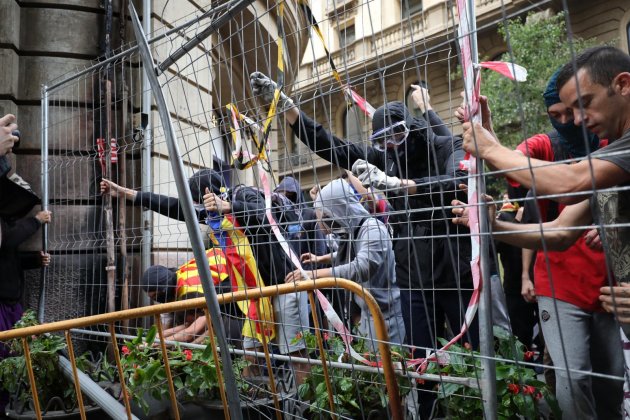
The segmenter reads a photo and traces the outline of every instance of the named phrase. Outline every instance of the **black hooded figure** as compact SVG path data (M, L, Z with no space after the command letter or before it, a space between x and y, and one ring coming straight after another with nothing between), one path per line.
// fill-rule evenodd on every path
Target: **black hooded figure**
M437 115L431 109L425 113L426 118L412 116L402 102L390 102L376 109L372 122L373 134L404 120L409 132L405 141L394 147L389 147L382 151L362 143L350 143L333 135L301 111L292 128L297 137L319 156L343 168L350 169L358 159L363 159L391 176L415 182L415 191L386 192L396 212L389 218L394 232L394 248L396 255L396 280L400 287L403 314L407 333L407 344L417 347L416 358L426 355L420 347L435 348L436 338L445 336L444 325L447 318L453 331L459 331L473 289L470 266L470 240L460 236L470 234L467 229L450 225L450 211L446 208L454 198L465 199L458 191L458 184L464 182L467 175L459 166L464 157L461 138L452 135ZM472 324L465 340L476 346L478 341L478 328Z

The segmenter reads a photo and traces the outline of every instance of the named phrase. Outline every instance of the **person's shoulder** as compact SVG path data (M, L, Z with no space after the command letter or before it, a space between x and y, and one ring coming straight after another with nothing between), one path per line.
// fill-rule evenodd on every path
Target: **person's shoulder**
M606 159L608 157L612 158L610 160L614 158L622 160L630 160L630 130L627 130L621 137L616 140L612 141L609 140L607 145L593 152L592 155L594 157ZM617 156L607 156L609 154L613 152L619 152L621 151L627 151L628 153Z

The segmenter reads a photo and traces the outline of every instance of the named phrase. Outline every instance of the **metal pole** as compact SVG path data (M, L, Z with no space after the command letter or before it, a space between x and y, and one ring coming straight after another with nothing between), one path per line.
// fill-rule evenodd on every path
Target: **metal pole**
M175 132L170 116L167 104L163 95L153 64L153 59L146 39L142 31L138 17L132 2L129 7L135 34L144 68L157 104L165 136L176 185L195 259L200 262L207 259L198 220L193 207L191 192L187 184L183 164L176 139ZM242 419L242 415L235 374L232 369L232 364L216 292L212 283L210 270L208 264L197 264L206 303L221 352L223 376L225 380L226 390L231 419L236 420Z
M78 377L81 390L92 401L104 410L112 419L119 420L124 420L129 419L126 409L120 402L110 395L96 383L87 375L79 370L77 370ZM74 384L74 377L72 365L68 359L59 355L59 366L64 376ZM132 414L130 419L138 420L136 416Z
M481 389L485 420L497 420L496 374L494 356L494 341L492 315L491 284L489 266L489 240L490 242L487 206L483 197L486 191L483 173L483 161L478 158L476 164L478 177L477 182L478 212L480 243L479 257L482 281L481 295L479 305L479 330L480 352L483 357L481 363L482 368ZM470 26L469 31L471 50L471 57L476 81L479 70L478 65L479 60L478 56L477 33L475 9L475 0L467 0L467 6Z
M147 114L147 124L143 131L143 137L141 167L141 190L144 192L152 192L152 165L151 158L153 143L152 129L153 125L152 111L151 109L152 99L149 81L146 72L142 72L142 114ZM141 266L142 272L145 272L151 264L152 238L151 232L153 219L151 210L143 210L141 219L142 225ZM152 0L143 0L143 29L145 34L151 34L151 20ZM146 306L150 305L150 300L146 294L141 294L143 300L141 305Z
M48 194L48 104L48 88L44 85L42 89L41 112L41 166L41 178L42 210L48 210L49 199ZM45 313L45 299L46 289L47 267L42 267L40 278L40 292L39 296L37 317L39 322L43 324ZM47 252L48 248L48 224L44 224L42 228L42 248L43 252Z
M164 72L169 67L215 32L228 21L232 19L235 15L239 13L253 2L253 0L237 0L229 9L220 16L212 21L209 26L197 34L189 41L174 52L156 67L156 71L158 75Z

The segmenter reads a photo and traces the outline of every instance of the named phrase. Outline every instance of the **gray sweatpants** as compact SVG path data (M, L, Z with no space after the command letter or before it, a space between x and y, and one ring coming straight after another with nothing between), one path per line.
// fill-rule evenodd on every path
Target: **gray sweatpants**
M558 311L557 315L552 298L538 296L538 302L540 319L546 345L556 368L556 396L565 419L621 419L621 409L623 397L623 381L600 378L576 371L592 372L623 377L623 356L618 328L611 314L585 311L574 305L559 300L555 300ZM560 331L558 331L558 319L560 324ZM566 372L567 363L570 371Z

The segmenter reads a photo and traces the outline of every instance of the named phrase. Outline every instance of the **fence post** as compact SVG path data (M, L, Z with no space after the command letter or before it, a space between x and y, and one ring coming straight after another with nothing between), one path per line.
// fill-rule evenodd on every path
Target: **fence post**
M484 418L488 420L496 420L497 414L496 377L494 355L494 342L492 316L491 286L489 268L489 243L490 239L487 206L483 198L486 191L483 173L483 161L477 157L477 174L478 178L476 183L479 206L472 211L478 211L479 229L479 258L481 273L481 293L478 311L479 317L479 330L480 352L483 357L481 361L482 370L481 383L481 392L483 404ZM475 80L479 71L478 65L479 59L478 55L477 32L475 8L475 0L467 0L466 5L469 24L471 55Z
M41 113L41 192L42 196L41 203L42 210L48 210L48 180L49 175L48 170L48 119L49 105L48 101L49 95L48 88L45 84L42 88ZM40 324L44 322L45 295L46 291L45 285L47 274L47 267L43 266L41 269L40 280L40 291L38 304L37 317ZM43 252L48 252L48 224L42 225L42 248Z

